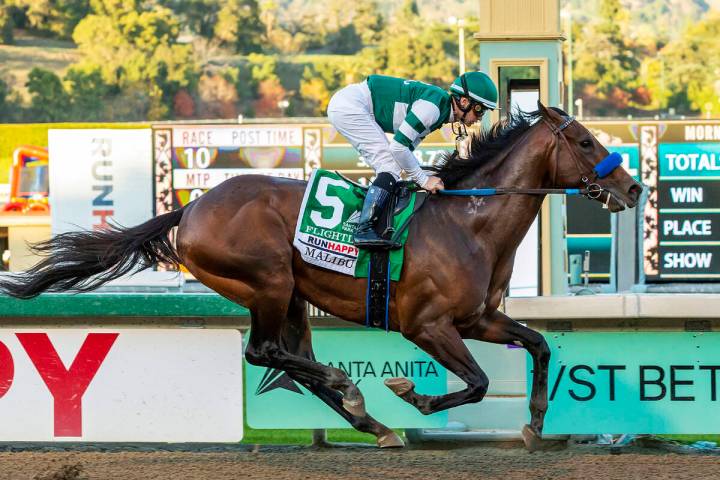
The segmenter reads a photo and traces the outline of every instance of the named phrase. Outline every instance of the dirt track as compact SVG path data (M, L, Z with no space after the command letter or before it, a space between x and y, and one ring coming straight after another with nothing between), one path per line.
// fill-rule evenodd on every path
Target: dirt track
M24 451L0 453L0 479L40 479L44 480L101 479L310 479L315 480L360 479L434 479L496 479L500 480L571 479L583 480L672 479L720 479L720 456L674 454L655 450L634 448L619 455L612 455L605 448L575 445L566 451L529 454L521 448L469 447L428 447L389 451L370 448L350 448L318 450L308 447L261 447L258 452L246 449L216 452L68 452ZM80 465L80 474L69 466Z

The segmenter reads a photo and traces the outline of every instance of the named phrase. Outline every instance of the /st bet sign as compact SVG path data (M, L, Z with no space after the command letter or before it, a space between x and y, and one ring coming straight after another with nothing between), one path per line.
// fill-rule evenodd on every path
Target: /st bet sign
M235 330L84 330L0 330L0 441L134 441L191 442L236 442L242 438L242 345L240 333Z

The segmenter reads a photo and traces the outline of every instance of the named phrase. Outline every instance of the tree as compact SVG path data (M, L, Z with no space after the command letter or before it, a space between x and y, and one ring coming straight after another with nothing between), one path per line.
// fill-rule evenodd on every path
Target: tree
M198 95L201 103L199 105L199 113L202 118L212 118L227 119L237 117L238 112L237 107L238 97L238 93L232 81L233 73L224 76L222 72L214 72L208 71L201 76L198 85Z
M17 94L8 83L1 79L0 80L0 123L7 123L19 120L22 115L21 103Z
M12 15L11 7L6 5L0 5L0 43L8 45L14 43L13 33L14 23Z
M76 68L71 68L64 77L65 84L69 95L70 103L70 110L69 115L73 120L92 121L97 121L108 120L105 104L110 93L110 88L103 80L100 71L96 69L90 71L86 71Z
M300 93L303 99L310 104L304 107L310 110L310 115L320 116L326 114L327 106L332 94L344 85L346 77L345 73L335 65L328 62L319 62L305 68L300 86Z
M11 0L13 4L22 10L29 26L39 31L49 33L64 39L70 38L75 27L90 11L90 4L89 0Z
M640 69L640 62L633 46L621 32L629 19L627 12L621 8L620 0L601 0L598 20L592 23L586 34L580 35L575 43L576 49L574 76L585 100L586 107L593 110L596 114L606 114L619 111L634 105L633 101L638 85L636 72Z
M262 0L260 4L260 18L265 27L264 40L266 44L266 50L274 50L281 53L292 54L299 53L311 47L322 45L326 28L326 16L319 16L316 9L328 10L324 2L319 2L314 8L303 0L291 0L284 5L275 0Z
M457 45L456 34L444 24L424 22L419 15L416 0L406 0L393 22L389 25L382 41L377 48L367 50L364 54L372 58L371 62L382 72L399 77L416 79L440 85L446 85L454 79L457 71Z
M213 38L221 7L221 2L218 0L160 0L160 4L170 9L181 18L182 24L188 28L192 32L207 39Z
M192 96L186 89L180 89L175 95L173 99L173 111L175 118L189 119L193 117L195 113L195 102Z
M227 0L218 14L218 20L214 27L214 36L224 45L232 46L237 53L246 54L261 51L263 29L260 19L259 7L256 0Z
M42 122L48 122L59 121L67 119L68 114L71 104L70 97L65 90L59 77L53 72L36 67L30 71L27 84L28 90L32 96L30 110L31 115L34 120Z
M287 93L280 83L278 79L268 79L260 82L258 86L258 98L254 103L254 109L258 117L279 117L283 113L278 103L282 100L286 100Z
M382 38L382 34L385 24L383 17L379 10L378 3L376 0L362 1L355 4L355 14L353 18L353 23L362 40L363 46L374 45L380 42Z
M710 11L701 20L685 29L682 36L671 42L661 50L656 58L647 60L644 65L644 76L650 87L654 101L658 108L673 107L680 113L708 112L718 116L720 112L720 58L710 53L717 51L720 34L720 12Z
M351 54L356 52L362 48L362 38L358 33L355 25L349 24L341 27L336 31L331 33L327 38L327 42L330 47L330 52L338 54Z
M192 58L191 46L178 44L179 25L169 9L157 6L147 11L134 0L93 0L93 8L99 13L88 16L80 22L72 35L82 56L78 66L86 70L98 70L105 83L120 90L131 89L134 101L139 100L138 91L145 90L146 107L137 114L142 117L144 112L150 120L166 118L170 114L174 95L182 88L193 88L198 76L196 66Z

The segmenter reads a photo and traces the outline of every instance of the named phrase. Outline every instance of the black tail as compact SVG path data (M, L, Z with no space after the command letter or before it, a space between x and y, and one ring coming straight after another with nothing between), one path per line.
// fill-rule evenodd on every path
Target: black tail
M19 298L29 299L46 291L74 291L81 292L94 290L105 283L118 278L136 269L148 268L160 262L178 265L182 262L168 235L169 231L180 223L185 209L179 209L154 218L140 225L128 228L112 226L108 230L69 232L57 235L49 240L32 245L33 251L46 257L37 264L23 273L0 277L0 292Z

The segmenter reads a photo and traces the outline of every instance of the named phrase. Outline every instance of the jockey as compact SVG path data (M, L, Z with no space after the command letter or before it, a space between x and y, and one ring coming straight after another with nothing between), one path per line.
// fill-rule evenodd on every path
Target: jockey
M376 177L368 191L354 237L354 244L361 247L390 247L391 242L377 235L374 228L387 205L395 184L403 172L420 187L433 193L444 188L442 180L423 171L413 151L429 133L438 129L445 123L459 123L459 130L455 133L460 139L466 132L465 127L473 124L481 119L485 111L497 108L498 91L492 80L484 72L475 71L462 74L450 85L449 93L439 87L418 81L371 74L365 81L347 86L335 93L329 103L327 111L330 122L355 148L363 159L376 173ZM394 134L389 142L385 133Z

